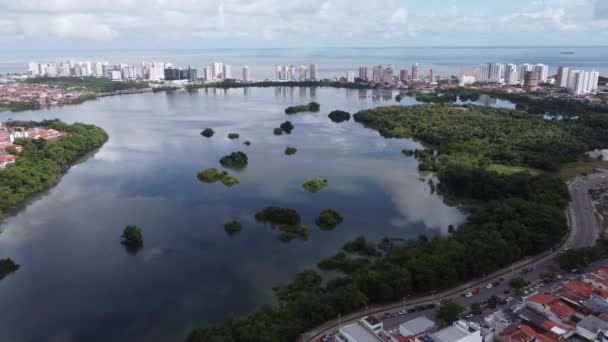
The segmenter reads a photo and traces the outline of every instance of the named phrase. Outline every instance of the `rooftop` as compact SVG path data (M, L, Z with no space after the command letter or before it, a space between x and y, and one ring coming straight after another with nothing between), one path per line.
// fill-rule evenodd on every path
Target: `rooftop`
M587 284L584 283L580 281L571 280L573 281L568 281L564 283L564 288L581 296L588 298L591 294L593 292L593 288Z
M555 298L549 295L543 294L541 293L537 293L527 298L528 301L549 305L550 304L556 300Z
M421 316L401 324L399 327L405 329L413 335L417 335L421 333L425 332L431 329L435 326L435 323L431 320L424 316Z
M580 322L579 322L577 326L592 332L595 333L599 330L603 330L608 328L608 322L605 321L595 316L591 315L589 315L584 319Z
M450 326L435 333L431 335L434 340L438 342L454 342L459 340L469 335L468 333L454 326Z
M357 341L383 342L381 339L358 323L356 323L351 325L340 328L340 332L349 336L353 339Z
M364 320L369 324L373 326L380 324L382 322L375 317L371 315L364 318L362 319Z

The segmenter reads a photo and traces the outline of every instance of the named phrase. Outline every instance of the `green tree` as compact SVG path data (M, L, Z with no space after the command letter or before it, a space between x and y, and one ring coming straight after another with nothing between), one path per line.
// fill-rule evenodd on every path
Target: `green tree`
M297 151L298 150L294 147L289 146L287 147L286 147L285 151L285 155L292 155L296 153Z
M3 258L1 259L0 260L0 280L1 280L11 273L16 272L19 268L20 266L13 261L12 259L8 258Z
M515 290L516 294L520 294L520 293L524 287L525 288L528 284L528 283L524 278L520 277L515 277L510 280L508 284L511 288Z
M454 302L450 299L446 299L441 301L437 314L437 319L443 322L447 325L451 324L459 319L465 308L459 304Z
M201 133L201 135L207 138L211 138L214 134L215 132L214 130L210 128L205 128Z

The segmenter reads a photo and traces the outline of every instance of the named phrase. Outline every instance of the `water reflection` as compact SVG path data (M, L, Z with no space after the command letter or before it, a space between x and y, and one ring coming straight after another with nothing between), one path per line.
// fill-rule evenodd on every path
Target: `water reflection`
M353 113L361 109L395 103L391 91L302 88L280 88L208 89L111 97L80 105L19 113L20 119L60 118L68 122L81 121L101 126L109 132L110 140L92 159L69 170L58 186L3 223L4 232L0 236L2 256L11 257L21 265L21 270L0 282L0 306L11 309L11 315L0 315L0 341L60 340L65 341L156 341L179 340L191 325L217 321L229 312L243 313L272 300L272 287L290 280L295 273L336 252L344 242L362 233L374 241L386 236L406 238L444 233L448 225L463 221L464 215L454 208L446 207L438 196L430 194L427 183L419 182L415 159L402 156L401 149L421 147L413 141L381 138L376 131L366 129L351 120L337 125L327 118L327 112L338 108ZM297 208L310 232L309 240L280 243L273 232L253 220L254 213L269 204ZM201 184L194 176L204 167L218 167L219 157L242 149L250 159L246 170L235 173L241 184L229 189L220 184ZM126 253L119 239L125 224L136 224L143 228L145 245L135 256ZM319 231L314 221L320 209L332 208L344 215L344 222L332 232ZM286 117L284 107L314 101L321 103L321 113L301 113ZM310 177L328 178L330 186L312 195L300 187ZM243 222L244 230L230 238L223 230L223 221L235 218ZM272 129L288 118L296 127L291 135L273 136ZM201 139L200 130L211 126L217 133L212 139ZM298 154L287 158L283 151L287 145L298 147ZM241 134L239 141L226 138L229 131ZM5 120L15 114L2 113L0 119ZM244 139L253 142L249 147L243 145Z

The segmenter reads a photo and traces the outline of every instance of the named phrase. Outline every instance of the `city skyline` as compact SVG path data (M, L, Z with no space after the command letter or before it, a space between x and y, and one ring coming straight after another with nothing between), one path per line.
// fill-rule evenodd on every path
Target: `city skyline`
M492 2L473 0L465 3L452 0L430 0L423 3L401 0L382 0L372 3L362 1L324 0L281 2L276 0L209 0L149 1L133 0L85 2L73 0L8 0L0 4L0 43L7 49L58 49L71 48L76 42L79 48L159 48L169 43L173 47L220 48L261 47L390 46L484 46L535 45L602 45L608 40L608 3L597 0L583 0L569 1L559 0Z

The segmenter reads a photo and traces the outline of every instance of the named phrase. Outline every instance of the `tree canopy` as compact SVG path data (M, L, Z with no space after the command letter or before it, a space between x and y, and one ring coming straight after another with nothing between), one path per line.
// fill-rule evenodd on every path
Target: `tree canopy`
M210 128L205 128L201 133L201 135L207 138L211 138L214 134L215 132L214 130Z
M336 123L341 123L341 122L350 120L351 115L348 112L340 110L334 110L327 115L330 119L330 120Z
M331 209L326 209L321 211L315 222L320 228L325 229L332 229L334 228L343 221L343 217L335 211Z
M225 156L220 159L220 164L225 167L230 168L234 168L238 169L243 168L248 164L248 159L247 155L243 152L241 151L237 151L239 152L233 152L229 155Z

